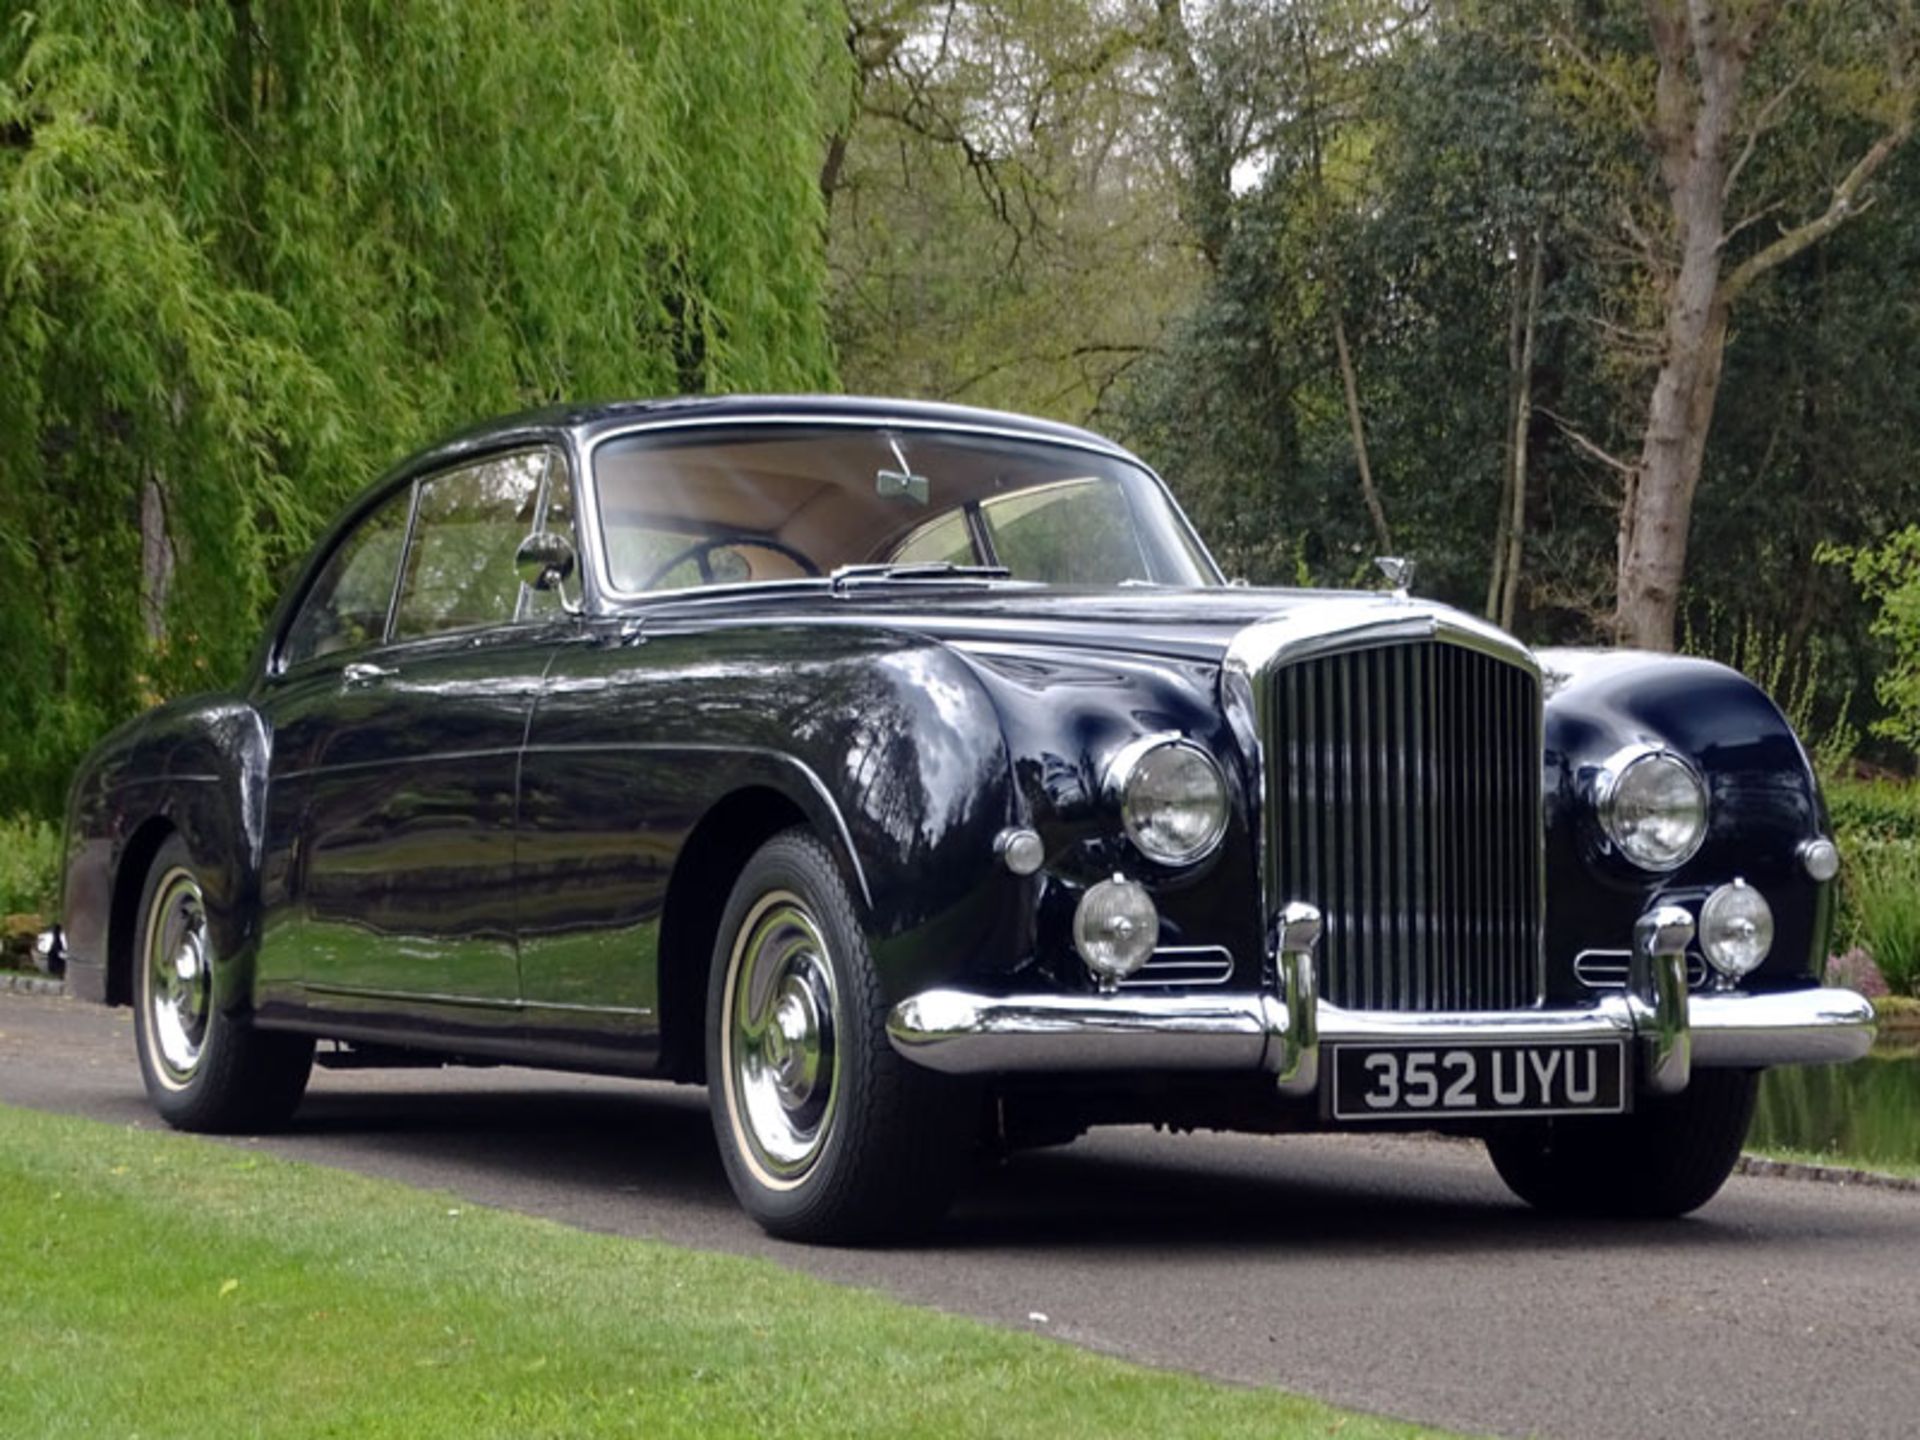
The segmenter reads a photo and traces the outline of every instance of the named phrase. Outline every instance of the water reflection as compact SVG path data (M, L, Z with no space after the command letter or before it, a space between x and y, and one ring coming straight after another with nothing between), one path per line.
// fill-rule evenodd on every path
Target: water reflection
M1891 1165L1920 1167L1920 1045L1909 1037L1901 1047L1882 1046L1866 1059L1844 1066L1777 1067L1764 1075L1749 1145L1754 1148L1804 1151L1833 1157L1834 1163L1873 1168Z

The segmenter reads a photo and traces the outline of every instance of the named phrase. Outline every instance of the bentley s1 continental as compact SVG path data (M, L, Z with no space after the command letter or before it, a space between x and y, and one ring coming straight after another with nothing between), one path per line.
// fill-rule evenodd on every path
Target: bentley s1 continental
M1837 853L1804 750L1768 697L1733 671L1694 658L1531 649L1470 615L1397 592L1332 593L1229 587L1154 473L1092 433L1000 414L891 401L734 399L609 405L532 414L476 429L409 460L365 492L320 544L275 614L243 691L170 703L114 732L87 760L71 788L62 928L44 938L75 994L134 1007L139 1068L158 1112L187 1130L259 1129L292 1116L314 1063L504 1061L705 1083L724 1168L745 1209L774 1234L833 1241L897 1232L941 1214L969 1157L1124 1122L1255 1131L1416 1128L1478 1135L1515 1193L1548 1209L1673 1216L1709 1200L1737 1160L1761 1067L1857 1057L1872 1037L1872 1007L1821 982Z

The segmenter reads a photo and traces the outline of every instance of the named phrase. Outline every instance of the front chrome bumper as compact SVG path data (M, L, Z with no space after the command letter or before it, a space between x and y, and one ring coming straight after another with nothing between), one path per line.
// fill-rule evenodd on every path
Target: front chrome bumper
M1030 995L992 996L945 988L925 991L896 1004L889 1017L888 1036L898 1054L929 1069L956 1074L1266 1070L1283 1094L1305 1097L1317 1090L1322 1047L1355 1043L1566 1042L1623 1039L1635 1050L1640 1090L1671 1094L1686 1087L1692 1066L1735 1068L1848 1061L1866 1054L1874 1035L1874 1009L1864 997L1843 989L1819 988L1764 994L1687 992L1683 957L1694 927L1686 911L1662 906L1636 926L1632 977L1625 993L1606 995L1586 1009L1453 1013L1355 1012L1319 1000L1312 976L1317 916L1308 935L1301 914L1284 914L1276 934L1282 993Z

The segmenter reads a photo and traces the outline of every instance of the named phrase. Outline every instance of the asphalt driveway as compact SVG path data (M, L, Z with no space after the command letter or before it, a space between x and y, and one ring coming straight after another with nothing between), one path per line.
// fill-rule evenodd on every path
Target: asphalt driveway
M798 1270L1157 1364L1308 1393L1339 1404L1472 1430L1565 1437L1909 1437L1920 1431L1920 1193L1741 1177L1694 1219L1649 1225L1546 1220L1512 1202L1476 1145L1366 1137L1264 1139L1109 1131L1061 1150L1026 1155L981 1178L931 1245L893 1252L808 1249L768 1240L737 1211L725 1185L699 1093L677 1088L504 1069L320 1072L292 1132L247 1143L280 1155L389 1177L588 1228L764 1257ZM0 992L0 1101L153 1127L134 1065L129 1013Z

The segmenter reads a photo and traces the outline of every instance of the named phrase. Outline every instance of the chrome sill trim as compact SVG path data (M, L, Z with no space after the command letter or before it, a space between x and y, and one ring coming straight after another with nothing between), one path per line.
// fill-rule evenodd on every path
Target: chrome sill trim
M889 1040L899 1055L931 1069L954 1074L1191 1070L1283 1070L1287 1063L1287 1005L1265 993L1165 996L1132 994L989 996L953 989L934 989L896 1005L888 1020ZM1853 991L1811 989L1777 994L1691 996L1688 1007L1693 1066L1738 1068L1793 1063L1834 1063L1864 1056L1875 1033L1872 1005ZM1590 1009L1451 1013L1354 1012L1321 1001L1316 1008L1319 1045L1353 1043L1536 1041L1555 1043L1639 1036L1647 1027L1625 996L1608 995Z
M436 992L409 991L308 981L301 984L309 995L383 1001L414 1002L443 1006L510 1012L544 1011L605 1016L648 1017L654 1012L645 1007L601 1006L567 1002L522 999L517 997L491 998Z

